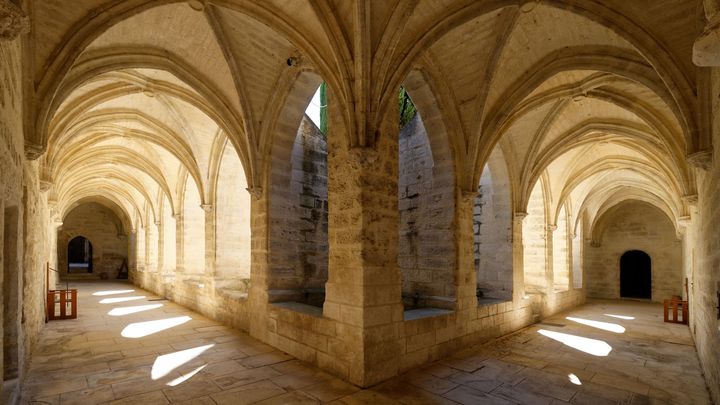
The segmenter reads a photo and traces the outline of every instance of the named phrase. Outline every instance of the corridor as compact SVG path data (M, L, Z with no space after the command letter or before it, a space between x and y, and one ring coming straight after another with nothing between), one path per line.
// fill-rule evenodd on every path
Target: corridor
M476 404L481 403L504 404L710 404L709 397L688 328L681 325L663 324L660 305L628 301L597 301L551 318L486 345L473 348L362 391L355 387L252 338L245 333L227 328L196 313L127 283L113 282L71 283L79 292L80 314L77 320L55 321L47 325L34 352L23 392L23 403L42 404L232 404L334 403L339 404Z

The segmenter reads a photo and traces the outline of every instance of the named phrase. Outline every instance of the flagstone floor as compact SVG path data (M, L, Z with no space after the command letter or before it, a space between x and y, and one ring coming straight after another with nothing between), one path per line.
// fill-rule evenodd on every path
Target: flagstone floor
M361 390L254 339L245 333L230 329L172 302L155 300L153 294L126 283L112 282L76 282L82 307L78 320L56 321L48 324L35 351L22 393L22 402L26 404L160 404L175 403L204 405L217 404L425 404L711 404L689 331L686 326L663 323L660 305L628 301L596 301L487 344L457 353L451 357L410 372L366 390Z

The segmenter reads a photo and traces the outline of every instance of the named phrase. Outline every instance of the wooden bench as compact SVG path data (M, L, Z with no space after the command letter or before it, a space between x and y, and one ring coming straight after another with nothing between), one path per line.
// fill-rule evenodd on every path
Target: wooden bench
M47 293L47 311L49 320L70 319L77 319L77 289L67 289L65 290L49 290ZM56 304L59 304L59 315L56 311L57 307ZM68 305L70 310L68 313Z
M684 324L688 324L688 301L684 301L681 299L670 299L668 300L664 300L664 322L673 323ZM678 315L681 315L681 319L678 318Z

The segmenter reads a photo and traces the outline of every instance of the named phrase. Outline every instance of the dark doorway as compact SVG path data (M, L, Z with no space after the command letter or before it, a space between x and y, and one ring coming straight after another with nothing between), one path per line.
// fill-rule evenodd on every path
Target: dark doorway
M637 250L632 250L623 254L620 261L620 297L651 299L651 258L647 253Z
M92 257L92 245L89 240L79 235L71 240L68 245L68 273L74 272L79 273L92 273L93 268Z

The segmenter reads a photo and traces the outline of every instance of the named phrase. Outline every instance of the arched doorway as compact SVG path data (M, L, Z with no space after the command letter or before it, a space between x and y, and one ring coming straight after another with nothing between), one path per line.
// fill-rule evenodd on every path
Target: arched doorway
M651 299L651 258L647 253L637 250L632 250L623 254L620 261L620 296L626 298L638 298Z
M85 273L83 272L92 273L93 269L92 256L93 258L92 245L89 240L82 236L77 236L68 242L68 273Z

